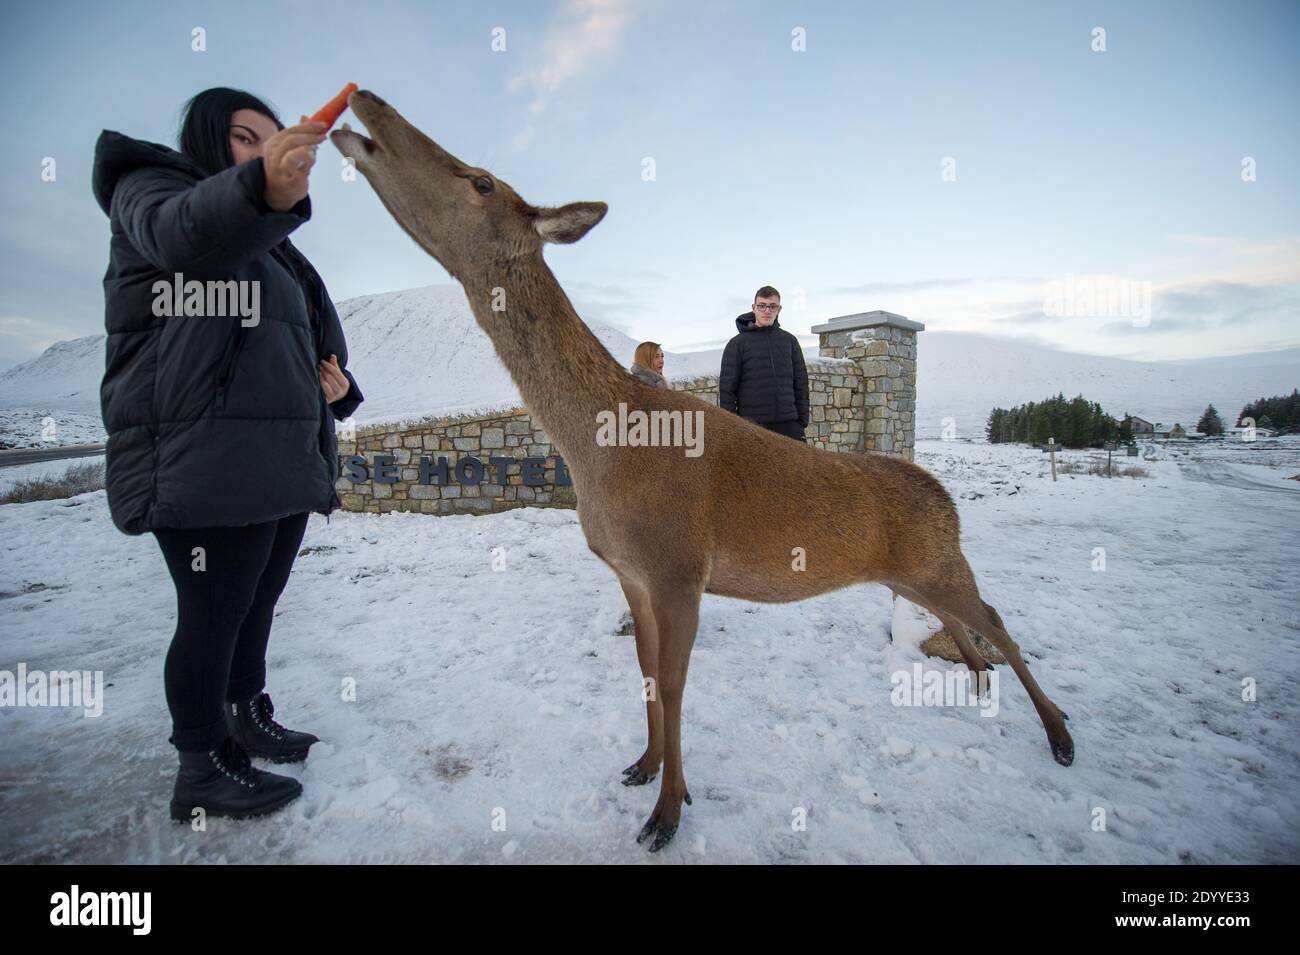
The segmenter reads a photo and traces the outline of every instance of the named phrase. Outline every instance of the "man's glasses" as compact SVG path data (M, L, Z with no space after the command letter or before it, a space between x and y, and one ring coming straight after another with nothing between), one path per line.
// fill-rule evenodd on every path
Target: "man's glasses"
M753 307L755 311L762 311L766 312L771 311L778 311L782 307L778 304L755 304Z

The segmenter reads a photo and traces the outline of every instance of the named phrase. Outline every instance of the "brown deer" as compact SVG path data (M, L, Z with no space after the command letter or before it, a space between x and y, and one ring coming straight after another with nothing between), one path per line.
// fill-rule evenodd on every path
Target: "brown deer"
M778 435L682 391L656 389L628 374L583 323L542 257L544 243L576 243L606 214L603 202L578 202L555 208L534 207L498 178L449 154L372 92L354 92L348 102L371 136L344 127L330 134L335 145L354 162L402 228L463 285L475 319L491 340L527 406L567 462L576 494L577 514L590 549L616 573L633 615L637 654L647 694L648 743L643 754L623 772L625 785L645 784L664 767L658 801L636 840L658 852L676 834L683 801L690 804L681 758L681 706L703 593L764 602L796 601L863 582L878 582L931 611L945 625L973 674L987 667L965 628L983 635L1002 653L1028 691L1059 764L1070 765L1074 746L1061 712L1036 683L995 609L983 601L960 546L958 514L938 479L912 462L892 457L833 453ZM616 413L620 404L647 412L676 412L702 423L703 452L693 457L680 446L622 446L598 440L600 416Z

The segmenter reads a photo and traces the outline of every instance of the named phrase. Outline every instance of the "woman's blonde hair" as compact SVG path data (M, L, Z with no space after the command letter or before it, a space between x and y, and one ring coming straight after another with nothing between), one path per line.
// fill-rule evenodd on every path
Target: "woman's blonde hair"
M635 351L634 358L634 363L648 370L654 370L652 364L657 352L661 350L661 346L658 343L646 341L638 345Z

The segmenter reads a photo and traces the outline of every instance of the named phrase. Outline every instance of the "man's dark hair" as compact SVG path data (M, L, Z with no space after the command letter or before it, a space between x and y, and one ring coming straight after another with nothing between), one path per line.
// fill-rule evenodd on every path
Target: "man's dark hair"
M756 292L754 298L756 302L760 298L775 298L780 299L780 294L776 289L769 285L765 285Z
M206 176L211 176L235 164L230 147L230 124L233 113L242 109L252 109L270 118L279 130L284 127L275 111L259 98L245 91L218 86L196 94L186 104L177 143L181 152L196 163Z

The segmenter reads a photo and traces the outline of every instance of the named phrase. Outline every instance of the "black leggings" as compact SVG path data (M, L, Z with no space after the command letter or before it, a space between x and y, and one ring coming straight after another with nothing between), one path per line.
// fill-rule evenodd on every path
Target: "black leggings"
M228 736L222 704L248 700L258 695L265 687L265 656L275 605L286 584L309 518L307 512L263 523L244 526L153 530L177 590L177 627L164 663L165 693L173 724L172 744L180 751L206 751L219 745ZM203 548L204 569L194 548Z

